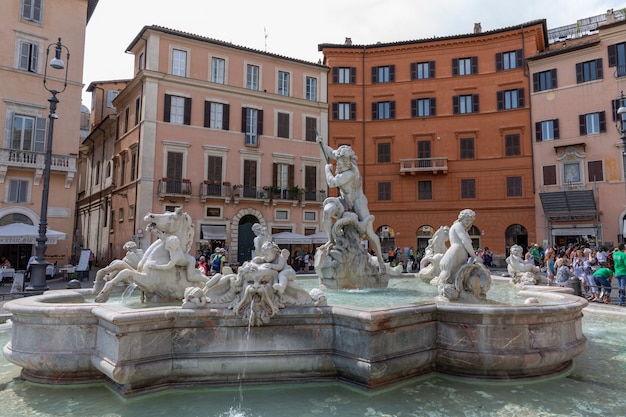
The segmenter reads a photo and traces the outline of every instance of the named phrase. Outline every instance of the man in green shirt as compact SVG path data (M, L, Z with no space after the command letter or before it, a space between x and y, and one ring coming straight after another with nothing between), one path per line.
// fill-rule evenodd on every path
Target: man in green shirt
M601 268L593 273L593 278L597 287L601 288L601 292L599 298L592 301L597 301L606 303L610 303L610 299L611 287L610 279L613 277L614 273L611 269L607 268Z
M625 293L626 281L626 255L625 251L626 245L623 243L619 243L617 250L613 253L613 257L615 274L618 284L618 306L626 306L626 297Z

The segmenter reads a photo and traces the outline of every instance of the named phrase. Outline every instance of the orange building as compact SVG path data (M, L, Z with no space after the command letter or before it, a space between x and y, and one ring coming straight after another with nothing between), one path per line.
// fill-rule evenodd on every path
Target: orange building
M439 226L452 224L461 209L472 208L478 215L470 233L476 247L488 247L501 259L515 242L526 247L536 241L533 184L533 166L529 98L529 80L525 59L544 50L547 45L546 20L539 20L483 33L478 23L471 34L431 39L369 45L353 45L349 38L344 44L319 44L325 64L330 67L328 87L329 119L329 144L334 147L343 144L351 145L358 155L370 211L376 216L375 225L385 252L392 246L406 250L410 247L425 248L430 238Z

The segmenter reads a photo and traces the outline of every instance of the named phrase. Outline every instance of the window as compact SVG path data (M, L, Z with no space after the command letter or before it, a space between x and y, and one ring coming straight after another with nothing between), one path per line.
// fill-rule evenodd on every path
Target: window
M379 182L378 185L378 200L381 201L390 201L391 199L391 182Z
M222 217L221 210L221 208L219 207L206 207L206 217Z
M131 152L130 176L130 181L135 181L137 174L137 150L133 149Z
M166 191L169 193L176 193L180 194L182 191L183 167L184 157L184 153L180 152L168 151L167 156L166 177L168 180L166 183Z
M316 201L317 197L317 166L307 165L305 168L304 189L305 187L304 196L305 201Z
M125 154L121 156L120 179L120 184L121 186L125 185L125 181L127 166L127 159L126 154ZM98 165L98 173L99 171L99 163ZM99 173L98 176L99 177ZM98 179L99 182L99 178Z
M141 100L138 96L135 101L135 107L134 122L134 126L137 126L140 120L141 104Z
M505 136L505 156L521 156L521 142L519 134L509 134Z
M258 137L263 134L263 111L261 110L250 108L243 108L242 130L245 134L245 145L252 146L258 146Z
M452 61L452 70L453 76L460 76L476 74L478 73L478 57L470 57L468 58L454 58Z
M516 50L514 51L505 52L501 53L496 53L496 71L511 70L509 69L521 68L523 65L523 50Z
M317 217L316 212L312 211L305 211L304 214L304 221L316 221Z
M602 58L597 59L576 64L576 75L577 83L589 82L590 81L602 79L603 77Z
M577 161L573 163L567 163L563 164L564 183L580 183L581 181L580 169L580 165Z
M256 198L257 196L256 192L257 180L257 160L244 160L243 173L244 176L243 181L244 188L243 192L245 197L251 197Z
M317 119L313 117L306 117L305 120L305 141L309 141L314 142L316 141Z
M478 94L473 94L471 95L467 95L453 96L453 114L460 114L479 113L479 103Z
M28 201L29 181L25 180L15 179L11 179L9 182L7 201L7 203L27 203Z
M207 155L207 180L221 183L223 179L223 159L221 156L211 155ZM215 184L211 185L208 190L210 195L219 195L221 190L221 186L215 186Z
M548 120L535 123L535 133L537 142L543 141L547 141L555 139L559 139L559 119L555 119L551 120Z
M372 102L372 120L378 120L395 119L395 101L385 101L381 102Z
M356 67L332 67L332 77L333 83L338 84L356 84Z
M99 160L95 165L95 167L94 184L97 185L100 183L101 169L101 163Z
M391 154L390 156L391 148L391 143L387 142L382 142L377 144L378 152L377 162L380 163L390 163L391 161Z
M507 197L522 197L522 177L517 176L515 177L506 177L506 189Z
M273 163L273 185L276 186L282 190L287 190L294 185L294 171L295 173L294 165L290 164L280 163Z
M259 66L248 64L246 71L246 88L253 90L259 90Z
M220 58L213 57L211 60L211 81L215 83L224 84L225 82L225 60Z
M603 160L598 160L596 161L588 161L587 167L588 169L588 181L593 182L604 181L603 166Z
M474 159L475 157L474 144L474 138L461 138L460 141L460 159Z
M204 127L216 129L229 130L229 105L215 102L205 101Z
M290 75L288 72L282 71L278 71L278 89L277 93L280 95L285 96L289 96L290 94Z
M142 52L139 54L138 61L138 68L139 70L143 70L145 66L145 56L144 52Z
M15 114L12 119L11 140L11 148L17 150L43 152L45 149L45 138L47 122L45 118L35 117Z
M581 115L579 117L579 127L580 135L584 135L595 134L603 132L606 132L606 122L605 113L603 110L602 112L592 113Z
M476 198L476 188L475 179L462 179L461 182L461 198L466 199L472 198Z
M182 50L176 49L172 49L172 75L180 76L184 77L186 74L187 52Z
M129 208L128 213L128 218L129 220L133 220L135 216L135 206L136 205L132 204L127 208Z
M130 111L129 107L126 107L125 109L124 116L123 129L123 133L128 133L130 115Z
M119 214L118 218L118 222L120 223L124 222L124 208L120 207L118 210Z
M411 99L411 117L427 117L436 115L436 98L433 97L431 98Z
M498 110L507 110L512 109L523 108L525 104L524 88L510 90L500 91L497 92L497 106Z
M287 113L283 113L279 112L277 115L277 137L286 138L290 138L290 115Z
M543 184L544 186L555 185L557 184L556 167L556 165L547 165L549 166L544 166L542 167L543 175Z
M38 72L38 68L39 48L37 44L30 42L24 41L20 41L19 46L19 54L18 69L25 71L36 73Z
M432 181L418 181L418 199L421 200L432 200Z
M276 210L275 213L275 219L278 220L289 220L289 212L286 210Z
M419 62L411 63L410 66L411 80L417 80L424 79L435 78L435 61L429 61L427 62Z
M22 4L21 15L22 19L31 21L36 22L41 22L41 14L42 0L23 0Z
M340 102L338 103L332 103L332 112L333 120L356 120L356 103L352 102Z
M608 57L608 63L609 67L616 67L616 73L617 77L622 77L626 75L626 43L620 43L618 44L608 45L607 49Z
M422 159L427 158L431 158L431 142L428 140L417 141L418 157L418 158ZM430 161L426 161L428 162L428 163L430 167ZM427 162L423 161L421 162Z
M384 66L372 67L372 83L386 83L395 81L395 65Z
M307 76L306 78L305 85L305 99L311 101L317 101L317 80L316 78Z
M534 92L538 92L557 88L557 69L552 69L550 70L544 71L533 74L533 88Z
M114 108L112 101L116 98L119 92L116 90L107 90L107 108Z
M164 113L164 121L176 124L181 124L190 125L191 105L191 98L181 97L165 94Z

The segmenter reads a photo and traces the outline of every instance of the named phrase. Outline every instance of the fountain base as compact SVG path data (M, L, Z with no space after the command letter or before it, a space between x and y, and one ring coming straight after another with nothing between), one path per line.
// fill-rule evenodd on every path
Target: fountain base
M542 300L541 304L517 305L485 305L426 302L389 308L366 309L338 306L283 308L266 326L250 328L228 308L185 309L177 306L167 306L133 309L117 304L95 304L87 302L88 290L63 290L11 301L4 307L13 314L12 339L4 348L6 359L23 368L22 377L27 380L47 384L71 384L105 382L122 395L129 396L176 387L290 383L340 380L368 389L376 389L417 376L437 372L471 378L498 380L528 379L561 373L569 369L573 358L584 351L587 342L582 332L582 309L588 304L583 298L561 293L530 293Z

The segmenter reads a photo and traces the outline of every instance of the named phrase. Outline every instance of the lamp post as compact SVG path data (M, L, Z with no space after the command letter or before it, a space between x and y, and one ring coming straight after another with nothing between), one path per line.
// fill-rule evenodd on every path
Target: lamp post
M65 69L65 73L63 83L63 88L60 90L48 87L48 83L47 66L45 66L43 84L45 89L52 94L48 101L50 103L49 110L49 122L44 163L43 184L40 216L39 233L35 250L35 260L31 265L30 285L26 289L26 291L42 291L47 290L46 277L46 268L48 264L45 259L46 243L48 200L49 193L54 121L59 117L56 113L56 108L59 101L56 95L65 91L67 84L69 59L70 55L67 47L61 43L61 38L58 38L58 42L48 45L46 52L46 63L52 47L54 47L54 57L49 63L50 67L57 70L61 70ZM64 48L66 52L66 62L62 62L61 55Z

